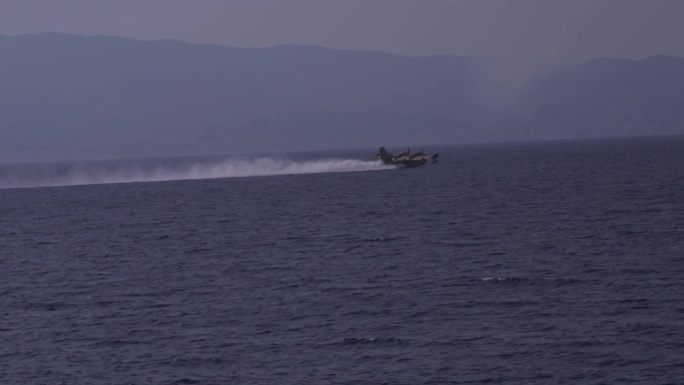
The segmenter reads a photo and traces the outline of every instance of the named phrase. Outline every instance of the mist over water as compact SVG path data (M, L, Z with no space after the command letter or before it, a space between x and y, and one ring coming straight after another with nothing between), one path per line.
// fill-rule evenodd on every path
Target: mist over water
M0 166L0 189L97 184L144 182L260 176L381 170L391 169L395 166L387 166L378 161L333 158L323 159L295 160L284 156L279 157L179 159L127 160L69 163L57 163L10 165Z

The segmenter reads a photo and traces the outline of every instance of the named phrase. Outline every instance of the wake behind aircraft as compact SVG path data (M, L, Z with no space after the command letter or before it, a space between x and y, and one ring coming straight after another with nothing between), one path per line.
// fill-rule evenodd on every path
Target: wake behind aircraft
M433 164L438 162L439 154L434 154L430 156L426 155L422 151L414 154L410 154L410 149L395 156L388 152L384 147L380 147L379 152L376 156L384 162L384 164L393 165L402 165L408 167L415 167L424 165L427 161L431 159Z

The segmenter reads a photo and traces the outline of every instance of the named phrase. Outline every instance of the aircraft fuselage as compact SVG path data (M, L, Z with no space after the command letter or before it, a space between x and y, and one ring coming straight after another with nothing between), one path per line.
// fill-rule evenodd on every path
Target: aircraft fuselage
M437 153L430 156L425 155L422 151L414 154L410 154L410 150L395 156L388 152L384 147L380 147L377 157L382 160L385 164L394 165L402 165L406 167L414 167L421 166L427 163L427 161L431 159L433 163L437 163L439 155Z

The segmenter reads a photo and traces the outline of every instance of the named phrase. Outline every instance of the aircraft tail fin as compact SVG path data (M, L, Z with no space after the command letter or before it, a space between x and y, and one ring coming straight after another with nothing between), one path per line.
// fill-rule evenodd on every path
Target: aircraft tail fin
M380 159L384 162L390 162L392 159L392 154L387 152L385 148L384 147L380 147L379 150Z

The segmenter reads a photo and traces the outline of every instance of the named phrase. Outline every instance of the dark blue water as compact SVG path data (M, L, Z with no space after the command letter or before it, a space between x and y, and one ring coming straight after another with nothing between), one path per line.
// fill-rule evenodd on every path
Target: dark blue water
M323 158L287 160L288 171L305 174L192 180L203 176L258 174L253 170L236 174L235 162L186 160L154 165L38 166L3 166L0 195L0 384L467 384L684 383L684 138L664 138L467 146L440 149L441 163L417 169L346 172L378 166ZM169 178L189 178L179 181L7 189L21 185L62 184ZM261 165L260 175L274 174L286 166L281 163Z

